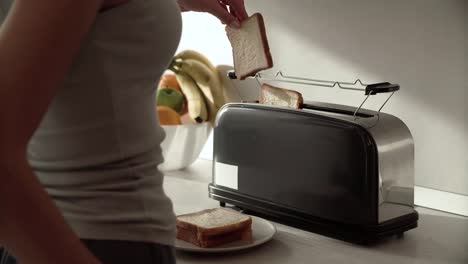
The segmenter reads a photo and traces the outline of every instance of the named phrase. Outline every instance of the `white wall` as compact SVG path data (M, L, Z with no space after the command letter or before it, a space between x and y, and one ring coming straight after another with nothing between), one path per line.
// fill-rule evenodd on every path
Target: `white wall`
M399 0L395 1L375 0L297 0L293 1L273 0L246 0L249 13L261 12L264 16L275 67L273 71L280 69L286 73L292 75L347 81L359 78L366 82L389 81L399 83L403 89L390 100L384 111L399 117L408 125L413 134L416 146L416 184L420 186L468 195L468 68L468 0ZM231 52L223 27L215 19L204 14L184 14L184 29L180 49L193 48L205 53L214 63L232 63ZM311 87L293 87L304 94L306 100L321 100L350 105L357 105L364 98L360 93ZM386 98L379 96L366 106L373 109ZM211 158L209 143L201 157Z
M204 13L188 12L182 12L183 20L183 29L180 43L177 52L186 49L194 49L204 54L215 64L223 64L232 65L233 63L230 44L226 36L224 26L213 16Z

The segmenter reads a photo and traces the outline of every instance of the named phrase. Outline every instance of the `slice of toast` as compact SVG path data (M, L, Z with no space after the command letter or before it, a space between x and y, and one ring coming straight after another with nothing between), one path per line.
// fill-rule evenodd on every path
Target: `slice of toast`
M202 238L198 237L196 233L188 229L177 227L177 239L179 239L193 244L197 246L205 248L214 247L233 242L238 241L252 242L252 229L249 227L239 230L223 234L202 236Z
M260 13L256 13L251 16L242 22L240 28L234 28L226 25L226 32L232 47L235 72L237 77L241 80L243 80L249 76L255 76L256 73L262 70L272 68L273 66L273 62L268 42L263 18Z
M224 208L215 208L177 216L177 227L183 228L191 230L195 230L201 234L199 235L213 235L225 233L242 229L251 226L252 221L251 217L230 209Z
M201 247L206 247L215 246L238 240L251 240L251 229L252 221L251 217L230 209L222 208L215 208L177 216L177 238L183 240Z
M302 108L303 102L303 97L299 92L292 90L281 88L276 87L266 84L262 84L260 94L259 103L262 104L277 106L287 107L295 109L299 109Z

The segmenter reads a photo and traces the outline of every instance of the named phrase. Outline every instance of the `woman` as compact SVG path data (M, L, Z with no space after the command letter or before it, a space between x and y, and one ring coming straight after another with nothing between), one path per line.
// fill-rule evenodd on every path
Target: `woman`
M162 175L156 168L162 161L160 145L164 135L158 123L154 105L154 84L167 66L177 47L181 29L180 10L208 12L216 16L225 24L236 26L247 16L242 0L141 0L14 0L0 28L0 149L0 242L21 264L82 263L171 263L175 261L172 247L175 233L175 218L170 201L164 193L162 186ZM0 0L1 7L5 8L11 0Z

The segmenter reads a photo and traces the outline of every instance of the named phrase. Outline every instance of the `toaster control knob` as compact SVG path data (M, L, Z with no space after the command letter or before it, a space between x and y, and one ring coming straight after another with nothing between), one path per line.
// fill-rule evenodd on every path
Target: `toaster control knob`
M230 79L237 79L237 77L234 71L229 71L228 74L227 74Z

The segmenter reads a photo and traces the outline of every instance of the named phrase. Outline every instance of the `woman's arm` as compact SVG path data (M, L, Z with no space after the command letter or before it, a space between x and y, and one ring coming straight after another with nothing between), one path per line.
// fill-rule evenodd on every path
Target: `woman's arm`
M8 16L0 29L0 211L0 244L5 246L23 264L80 263L98 263L67 225L61 215L36 178L27 161L26 154L27 144L40 122L80 47L80 43L92 24L101 4L101 0L15 0Z

